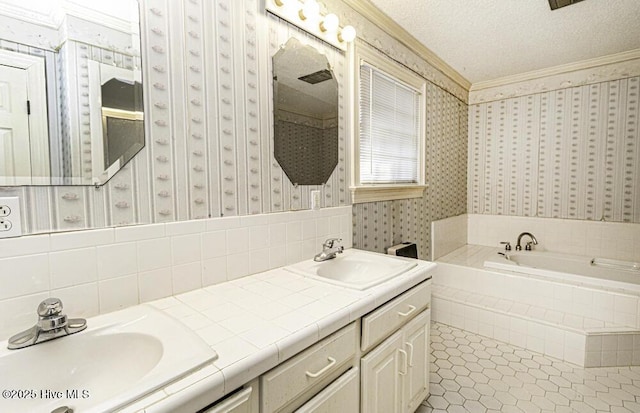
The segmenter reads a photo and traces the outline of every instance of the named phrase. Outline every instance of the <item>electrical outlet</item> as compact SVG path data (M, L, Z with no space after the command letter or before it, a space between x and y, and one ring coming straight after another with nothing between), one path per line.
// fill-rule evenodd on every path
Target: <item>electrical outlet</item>
M19 199L18 197L5 197L0 199L0 238L18 237L22 235L21 219Z
M312 190L311 192L310 190L311 205L311 209L313 210L317 210L321 208L321 191L319 190Z
M0 218L0 232L7 232L11 230L13 225L12 225L11 221L10 221L6 219Z

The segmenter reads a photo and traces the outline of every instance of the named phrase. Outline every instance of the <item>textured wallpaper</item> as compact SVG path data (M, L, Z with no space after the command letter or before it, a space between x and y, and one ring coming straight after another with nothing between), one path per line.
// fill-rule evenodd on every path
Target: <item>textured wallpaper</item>
M640 107L639 102L640 76L552 91L469 106L469 213L544 217L640 223Z
M426 123L427 129L427 189L422 198L381 202L355 204L353 208L353 217L354 233L353 243L355 247L385 253L387 247L406 241L418 243L419 258L426 259L430 256L431 224L432 221L466 213L467 194L467 105L439 87L428 82L427 87Z
M0 188L0 196L20 195L24 215L24 233L31 233L236 215L243 215L309 208L309 190L320 188L324 207L350 204L347 180L348 161L344 123L346 60L344 53L265 13L259 0L234 1L230 0L141 0L141 11L147 136L145 149L103 187L46 187ZM327 183L321 186L293 186L275 160L273 154L271 71L271 57L292 35L324 52L332 66L339 86L339 158L337 166ZM84 134L88 126L85 121L65 117L66 125ZM91 52L77 47L63 56L70 59L74 54L95 59ZM80 86L85 78L80 72L77 81Z

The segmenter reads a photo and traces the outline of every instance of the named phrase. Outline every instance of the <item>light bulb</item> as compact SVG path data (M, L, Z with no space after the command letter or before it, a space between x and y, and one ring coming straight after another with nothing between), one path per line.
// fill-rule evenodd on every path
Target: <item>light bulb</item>
M320 24L320 28L322 31L333 32L337 30L339 26L339 20L337 16L332 13L325 16L323 21Z
M353 27L349 25L344 27L338 37L340 41L347 42L351 42L355 39L356 35L356 31Z
M299 13L300 19L304 20L318 16L320 11L320 7L316 0L306 0L302 8Z

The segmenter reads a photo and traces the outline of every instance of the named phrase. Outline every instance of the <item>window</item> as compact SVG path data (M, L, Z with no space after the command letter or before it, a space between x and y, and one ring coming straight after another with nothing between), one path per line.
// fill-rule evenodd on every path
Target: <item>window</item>
M356 70L358 105L357 114L354 118L355 125L354 164L352 192L355 203L372 201L420 197L425 187L424 182L424 100L425 80L404 67L381 56L369 49L364 49L359 46L356 55Z

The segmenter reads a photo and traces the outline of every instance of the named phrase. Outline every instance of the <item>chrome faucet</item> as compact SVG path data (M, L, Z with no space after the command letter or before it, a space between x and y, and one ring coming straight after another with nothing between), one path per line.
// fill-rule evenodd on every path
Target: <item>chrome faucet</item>
M335 245L343 240L336 238L331 238L326 240L323 244L323 251L314 257L314 261L320 262L335 258L336 254L344 252L344 247L341 245Z
M66 315L62 313L63 306L61 300L57 298L47 298L38 305L37 312L39 318L36 325L26 330L11 337L8 341L8 349L19 349L82 331L87 327L86 319L68 319Z
M525 250L529 251L533 250L531 245L537 245L538 243L537 239L534 236L534 235L528 232L523 232L518 236L517 240L516 251L520 251L522 250L521 241L524 236L529 236L532 240L526 244L525 249Z

